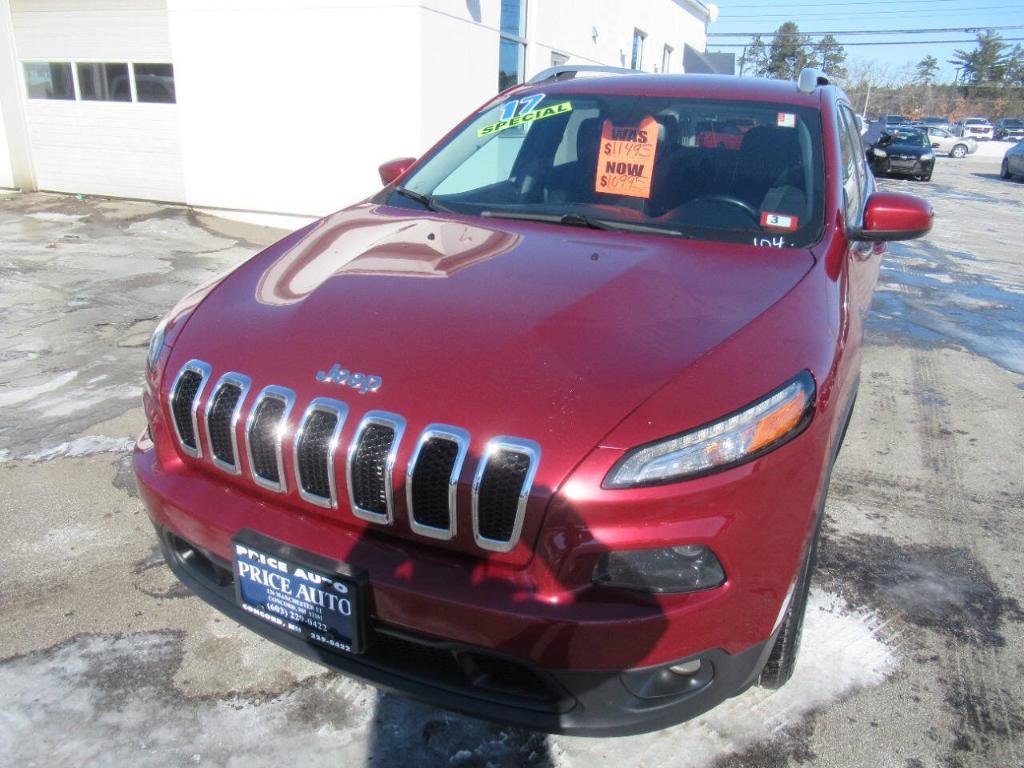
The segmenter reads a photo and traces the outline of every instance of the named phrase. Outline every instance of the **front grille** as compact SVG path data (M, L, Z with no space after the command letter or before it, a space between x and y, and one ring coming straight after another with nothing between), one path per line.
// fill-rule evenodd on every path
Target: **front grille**
M467 431L444 425L429 425L421 435L409 464L406 481L407 503L411 527L419 534L447 540L455 535L457 524L456 493L457 485L470 439Z
M295 447L295 463L300 494L304 499L320 506L333 507L337 506L334 459L338 438L348 408L344 404L334 400L316 399L307 409Z
M196 413L202 393L211 370L209 366L197 360L191 360L181 369L172 387L171 402L170 402L174 425L179 442L183 450L192 456L201 457L202 451L197 433Z
M250 385L249 378L236 373L228 373L221 377L207 406L206 424L211 456L215 464L221 468L237 474L240 470L237 452L237 439L235 429L245 397Z
M473 506L474 534L477 544L483 548L498 551L508 551L514 548L520 534L526 502L539 459L540 449L535 443L511 438L496 438L488 443L474 480Z
M250 465L254 480L259 484L270 489L283 492L287 487L281 471L282 458L281 449L288 415L294 402L294 393L279 387L266 387L260 395L250 416L247 432L247 441Z
M372 521L390 524L393 518L392 477L393 466L401 433L404 429L404 420L393 414L370 412L365 416L358 429L350 449L348 460L348 484L353 513L358 517Z
M264 387L254 399L249 397L251 379L239 373L229 372L217 379L208 397L203 395L212 379L212 367L198 360L191 360L180 369L167 394L171 419L181 452L203 460L205 447L214 466L239 476L247 465L247 475L258 485L282 494L288 491L287 464L296 483L298 498L310 504L331 509L339 508L336 453L348 411L347 404L328 398L312 399L292 433L289 422L296 395L291 390L274 385ZM479 548L499 552L512 551L520 540L527 503L540 458L540 447L535 442L512 437L499 437L486 442L473 473L471 516L474 540ZM456 536L459 523L458 487L472 438L466 430L443 424L429 424L420 434L405 469L405 499L410 530L422 536L449 541ZM351 515L380 525L395 523L394 470L406 423L398 414L369 410L357 426L346 453L346 483ZM244 434L245 463L239 458L238 422L246 414ZM204 406L204 430L199 429L197 417L199 407Z

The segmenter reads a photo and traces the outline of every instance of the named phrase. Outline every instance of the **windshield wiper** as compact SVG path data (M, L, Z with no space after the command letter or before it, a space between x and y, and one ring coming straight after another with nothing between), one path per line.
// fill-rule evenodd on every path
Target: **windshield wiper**
M394 191L399 194L420 204L428 210L438 212L454 212L453 210L436 201L435 199L428 195L420 193L404 187L396 187Z
M655 226L615 220L593 218L579 213L553 214L513 211L502 211L484 210L480 215L487 217L541 222L583 227L601 230L614 230L684 237L683 233L679 231Z

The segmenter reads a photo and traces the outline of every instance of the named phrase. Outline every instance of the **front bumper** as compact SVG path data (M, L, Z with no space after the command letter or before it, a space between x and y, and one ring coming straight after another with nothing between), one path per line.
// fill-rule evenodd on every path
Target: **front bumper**
M350 655L306 642L243 611L236 602L231 565L158 525L156 529L163 555L175 575L195 594L245 627L297 654L371 684L423 702L484 719L554 733L585 735L628 735L660 729L697 716L749 687L756 679L772 647L774 636L733 656L716 648L672 663L701 659L700 669L687 677L668 671L670 663L620 672L549 670L478 647L434 638L376 622L369 628L366 654Z
M934 166L934 159L926 161L915 159L911 161L892 159L889 160L884 172L889 175L906 176L910 177L925 176L931 174Z

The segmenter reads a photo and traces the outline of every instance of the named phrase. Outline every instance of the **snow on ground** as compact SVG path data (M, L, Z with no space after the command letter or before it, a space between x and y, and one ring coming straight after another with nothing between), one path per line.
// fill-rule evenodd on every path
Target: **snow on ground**
M44 461L59 458L77 458L102 453L113 453L130 451L134 445L134 441L130 439L105 436L91 435L71 440L35 453L27 454L19 458L30 461Z
M695 768L712 765L724 755L748 749L779 731L798 724L804 716L842 698L858 689L881 683L896 666L895 642L877 616L871 611L851 609L839 596L812 589L807 612L801 652L794 677L781 689L773 691L755 687L698 718L665 731L608 742L578 738L557 737L555 741L573 758L569 765L588 766L610 752L617 756L620 765L671 765L675 768Z
M434 734L411 765L498 766L529 765L589 768L601 765L670 765L685 768L709 766L725 755L739 752L802 720L807 714L864 687L880 684L897 664L892 641L874 613L850 608L841 598L815 590L810 601L800 663L790 684L775 692L755 688L695 720L665 731L618 739L544 737L478 722L393 697L382 697L373 689L332 673L314 677L271 696L230 694L223 698L196 696L184 706L172 683L183 659L182 636L175 632L147 632L122 636L82 635L56 647L9 661L0 668L0 689L6 693L0 717L0 750L13 764L106 765L160 766L194 764L232 765L311 764L362 766L401 765L408 754L405 739Z

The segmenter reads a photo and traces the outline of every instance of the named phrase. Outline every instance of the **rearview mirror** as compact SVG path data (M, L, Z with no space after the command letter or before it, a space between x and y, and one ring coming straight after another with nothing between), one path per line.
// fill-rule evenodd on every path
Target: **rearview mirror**
M390 184L396 180L401 176L412 166L416 159L411 157L405 157L387 161L379 166L379 174L382 182L385 186Z
M930 203L913 195L902 193L874 192L868 199L864 211L863 226L854 239L871 242L905 240L921 237L930 231L935 213Z

